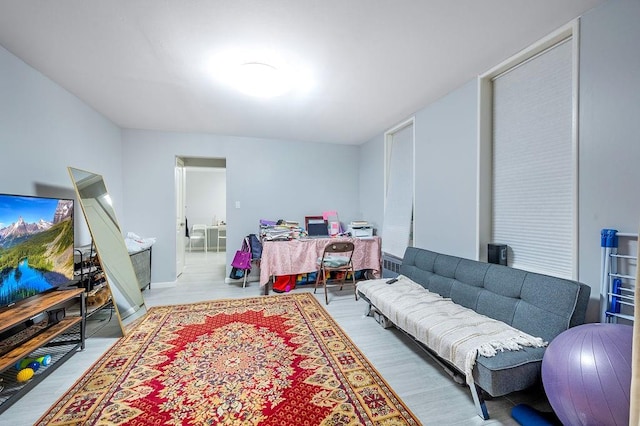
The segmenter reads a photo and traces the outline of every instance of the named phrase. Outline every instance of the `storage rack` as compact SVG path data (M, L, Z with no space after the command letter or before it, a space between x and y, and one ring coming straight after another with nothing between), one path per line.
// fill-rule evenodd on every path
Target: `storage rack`
M75 267L74 274L79 280L79 283L87 292L92 290L96 284L100 284L105 279L101 279L102 269L97 257L93 242L89 246L77 247L74 250L74 263Z
M79 286L85 289L88 302L98 291L103 291L107 284L104 272L92 241L90 245L76 248L74 257L75 269L74 273L79 279ZM92 330L88 333L93 335L110 322L113 316L115 307L111 296L109 296L108 300L99 306L91 306L87 303L86 320L97 319L101 326L88 327ZM106 319L93 317L95 313L108 311L108 316ZM107 287L107 291L110 292Z
M70 304L78 305L79 311L77 316L66 314L63 319L42 321L46 327L38 330L33 334L29 332L22 337L19 332L7 339L18 337L8 344L0 357L0 414L25 395L46 377L79 350L83 350L85 346L85 326L86 302L84 289L65 289L51 291L22 301L11 307L0 312L0 332L6 332L27 324L35 318L42 316L47 317L51 311ZM51 355L51 363L36 370L32 378L25 382L19 382L16 377L17 370L15 364L26 357L37 358L45 355Z
M601 229L601 272L600 313L600 322L616 323L621 319L632 323L634 320L637 262L638 233L621 233L614 229ZM618 252L620 247L624 252Z

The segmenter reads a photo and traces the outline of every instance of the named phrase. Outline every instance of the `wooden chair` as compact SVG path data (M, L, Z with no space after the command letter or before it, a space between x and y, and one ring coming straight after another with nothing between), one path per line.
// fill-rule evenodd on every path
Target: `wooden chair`
M340 290L341 290L348 274L350 271L355 296L357 301L356 283L355 278L355 272L352 261L353 253L355 247L353 243L349 242L331 242L325 246L322 257L318 258L316 265L317 267L317 275L314 287L314 294L321 278L325 294L325 303L328 304L327 280L331 272L340 272L344 275L337 280L340 284Z

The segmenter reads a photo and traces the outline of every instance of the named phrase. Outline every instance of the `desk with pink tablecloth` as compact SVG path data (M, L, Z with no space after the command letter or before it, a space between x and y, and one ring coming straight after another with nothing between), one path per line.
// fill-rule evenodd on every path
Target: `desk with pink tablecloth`
M381 268L381 239L377 236L365 238L339 237L335 238L299 239L284 241L267 241L263 242L262 254L260 262L260 286L267 286L272 276L292 275L312 272L317 270L316 264L318 257L321 257L326 245L332 242L339 241L353 242L355 246L353 257L353 263L355 271L368 269L373 271L375 276L380 276Z

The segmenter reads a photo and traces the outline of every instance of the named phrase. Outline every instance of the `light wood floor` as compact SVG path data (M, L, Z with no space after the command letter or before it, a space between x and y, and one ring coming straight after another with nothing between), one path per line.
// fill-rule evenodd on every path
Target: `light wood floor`
M354 300L352 289L346 287L340 292L336 289L329 293L330 303L326 307L328 311L423 424L428 425L518 425L510 416L512 406L525 402L542 409L549 409L540 388L487 401L491 420L485 421L477 416L468 388L455 383L442 369L397 329L384 329L371 318L364 316L366 302ZM241 283L225 284L225 253L187 253L184 272L175 283L155 283L143 293L147 306L178 304L225 298L255 297L262 295L258 282L249 282L244 289ZM107 325L87 340L85 350L77 353L0 416L0 426L32 425L117 339L120 331L115 316ZM299 286L294 292L313 291L313 286ZM324 294L319 290L316 296L324 306ZM90 327L103 324L94 322Z

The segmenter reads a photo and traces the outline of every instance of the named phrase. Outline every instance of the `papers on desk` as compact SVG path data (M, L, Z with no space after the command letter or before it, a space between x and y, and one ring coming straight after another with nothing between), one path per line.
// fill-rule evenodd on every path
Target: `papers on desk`
M272 227L268 227L263 230L263 238L267 240L287 240L293 238L293 231L287 227L274 226Z
M302 231L298 226L292 225L285 224L281 225L277 225L261 226L261 236L263 240L272 241L284 241L296 238L299 238Z

